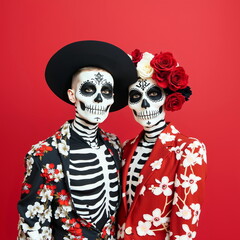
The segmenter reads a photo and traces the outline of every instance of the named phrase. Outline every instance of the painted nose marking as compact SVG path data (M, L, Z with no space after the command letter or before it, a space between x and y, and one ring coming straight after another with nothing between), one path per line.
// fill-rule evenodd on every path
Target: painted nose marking
M100 93L99 92L94 100L95 102L99 102L98 103L103 101Z
M142 102L141 107L146 109L146 108L150 107L150 105L145 98L144 100L143 98Z

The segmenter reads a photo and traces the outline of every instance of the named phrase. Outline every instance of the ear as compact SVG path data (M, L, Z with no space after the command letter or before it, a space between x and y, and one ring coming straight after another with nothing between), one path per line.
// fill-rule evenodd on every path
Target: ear
M68 89L67 92L69 100L73 103L76 103L75 91L72 89Z

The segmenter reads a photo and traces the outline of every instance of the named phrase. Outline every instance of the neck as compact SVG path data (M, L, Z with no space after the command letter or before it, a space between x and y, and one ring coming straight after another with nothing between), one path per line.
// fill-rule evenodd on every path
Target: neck
M74 120L72 124L72 129L87 142L92 142L96 140L97 132L98 128L98 124L92 123L80 117L77 111L76 110L76 115Z
M155 142L157 139L159 135L164 129L166 126L166 124L165 119L163 119L161 120L154 125L150 127L144 127L145 132L143 137L144 139L144 141L149 142Z

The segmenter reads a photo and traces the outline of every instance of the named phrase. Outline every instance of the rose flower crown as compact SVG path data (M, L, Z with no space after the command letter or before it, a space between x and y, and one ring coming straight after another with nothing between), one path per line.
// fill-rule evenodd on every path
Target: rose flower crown
M136 67L137 72L140 79L144 79L151 78L155 80L158 86L162 88L166 94L166 100L164 106L166 111L173 111L180 110L185 102L186 100L187 102L192 94L191 88L188 85L188 76L185 72L184 68L179 65L170 52L162 52L154 55L148 52L142 52L138 49L136 49L129 55Z

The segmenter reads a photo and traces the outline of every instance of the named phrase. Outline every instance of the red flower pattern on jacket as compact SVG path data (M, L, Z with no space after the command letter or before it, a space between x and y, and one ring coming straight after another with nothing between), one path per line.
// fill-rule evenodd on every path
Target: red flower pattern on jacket
M70 127L70 122L66 122L59 131L47 139L32 146L25 159L25 163L26 171L22 189L22 195L18 206L20 215L19 226L19 240L31 238L30 235L34 234L35 239L52 239L53 236L52 229L56 226L52 224L51 218L55 219L54 224L64 232L61 236L65 239L78 240L87 240L89 235L96 234L96 238L100 236L101 232L94 231L92 230L96 227L82 218L75 218L76 214L71 202L70 193L64 180L67 176L67 172L63 171L63 165L62 158L67 160L69 152L65 149L69 149ZM106 133L100 130L101 137L103 138L107 136L106 142L107 140L115 149L119 155L120 147L117 137L111 134ZM83 227L86 229L84 237L82 231ZM37 193L34 187L37 187Z
M48 164L46 164L46 166L42 169L42 173L41 176L45 178L47 182L48 183L52 181L58 182L63 176L62 169L61 165L57 165L55 168L55 165L52 163Z
M24 194L24 193L27 194L29 193L32 186L32 185L27 183L23 183L22 185L22 189L21 193Z
M90 223L82 219L79 219L80 225L84 227L91 228L93 225Z
M36 149L36 154L34 155L38 156L42 156L49 151L52 151L53 149L51 146L43 145L41 147Z
M55 192L56 186L54 185L48 185L42 184L41 183L40 188L37 193L39 195L40 195L44 192L43 191L45 192L48 191L48 195L51 196L53 196Z
M101 238L106 239L108 239L109 236L114 236L115 234L115 218L116 217L112 216L110 218L109 224L105 226L102 230L101 234Z
M66 227L71 234L75 236L82 236L82 228L81 230L80 225L75 218L69 219L63 218L61 219L64 224L65 222Z
M61 132L59 131L58 130L55 134L56 139L59 139L57 140L61 139Z
M58 201L60 205L62 205L69 206L70 204L70 194L64 189L59 192L57 194Z

